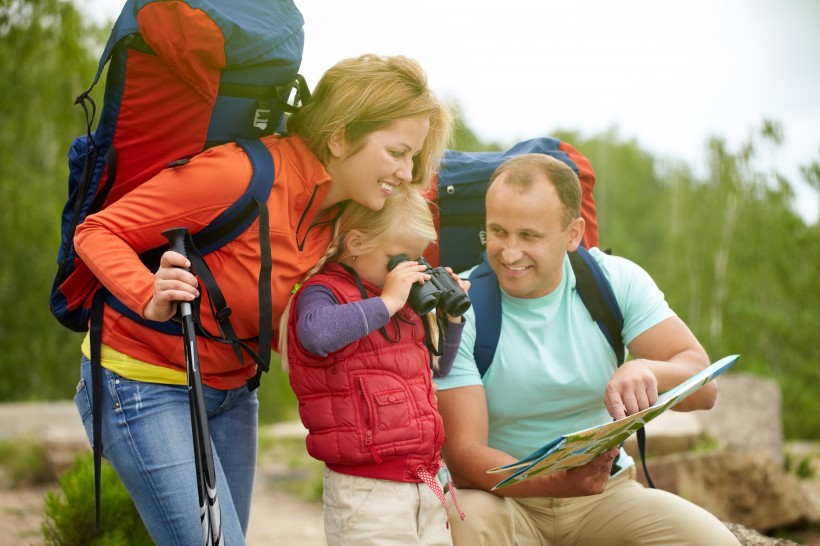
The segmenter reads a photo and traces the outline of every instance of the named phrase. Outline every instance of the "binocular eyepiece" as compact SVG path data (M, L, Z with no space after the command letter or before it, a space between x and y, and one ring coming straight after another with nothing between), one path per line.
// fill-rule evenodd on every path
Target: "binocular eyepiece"
M418 257L415 261L427 267L423 273L430 274L431 279L423 284L413 283L408 299L409 306L418 314L422 316L439 307L446 313L456 317L461 316L471 307L471 302L466 294L443 267L432 268L428 262L422 257ZM410 260L405 254L398 254L390 259L387 266L388 271L392 271L398 264Z

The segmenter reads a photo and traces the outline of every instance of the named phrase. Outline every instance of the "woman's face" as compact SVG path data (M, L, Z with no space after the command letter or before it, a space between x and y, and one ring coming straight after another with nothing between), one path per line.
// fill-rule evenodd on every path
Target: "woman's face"
M354 145L346 140L341 134L330 140L331 157L327 166L327 170L333 180L328 198L334 203L350 199L372 210L380 210L383 206L386 198L399 184L411 182L413 175L413 158L420 152L429 131L429 118L403 118L382 129L375 131Z

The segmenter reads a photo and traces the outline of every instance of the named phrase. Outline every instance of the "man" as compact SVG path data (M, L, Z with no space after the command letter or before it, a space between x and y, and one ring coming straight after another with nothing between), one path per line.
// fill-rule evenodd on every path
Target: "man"
M708 512L668 492L645 488L635 480L634 461L616 447L581 467L541 476L489 493L503 475L485 473L488 469L516 461L561 434L594 426L637 412L655 402L658 395L709 365L709 357L686 325L671 311L658 288L645 271L627 260L591 250L610 281L624 317L623 340L633 358L618 368L614 352L580 300L567 253L577 249L585 229L580 214L581 189L576 174L565 164L546 155L532 154L512 158L496 169L486 196L487 226L487 258L502 290L502 331L492 364L482 379L473 357L475 318L469 310L458 356L449 377L438 381L438 403L446 429L445 460L458 488L459 506L468 516L462 521L451 513L450 521L455 545L597 544L718 545L739 544L730 531ZM675 410L709 409L718 395L713 381L677 405ZM610 474L617 456L616 471Z

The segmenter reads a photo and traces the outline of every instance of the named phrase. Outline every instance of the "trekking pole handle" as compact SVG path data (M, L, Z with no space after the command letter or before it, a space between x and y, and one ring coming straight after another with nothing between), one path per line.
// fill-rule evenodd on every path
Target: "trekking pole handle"
M188 235L188 229L184 227L179 227L166 230L161 233L169 242L171 250L180 254L187 258L188 256L185 245L185 240ZM180 315L186 316L191 314L191 307L190 302L179 302ZM181 268L184 269L190 272L190 268Z

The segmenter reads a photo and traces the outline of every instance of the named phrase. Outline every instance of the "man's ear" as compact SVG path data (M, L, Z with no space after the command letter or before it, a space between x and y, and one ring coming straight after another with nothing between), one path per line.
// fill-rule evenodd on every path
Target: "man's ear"
M582 239L585 232L585 221L581 216L572 220L567 228L569 236L567 247L567 252L572 252L576 251L581 242Z
M344 128L339 128L331 134L327 144L332 157L339 158L344 157L347 142L346 141L345 132Z

